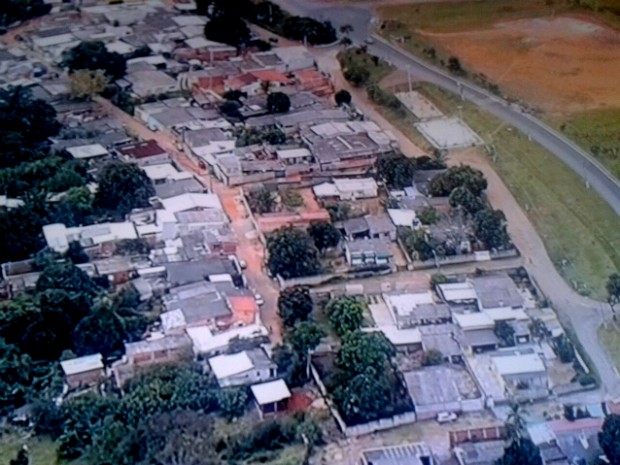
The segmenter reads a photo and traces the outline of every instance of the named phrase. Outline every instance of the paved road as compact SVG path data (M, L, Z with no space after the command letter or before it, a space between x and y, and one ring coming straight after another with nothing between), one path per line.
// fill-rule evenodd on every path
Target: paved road
M372 36L374 43L368 46L370 52L390 62L397 67L405 70L409 69L415 78L432 83L477 105L506 123L518 129L555 155L577 173L620 215L620 182L589 154L561 134L533 116L524 112L518 105L513 105L481 88L463 80L458 79L389 43L371 31L372 16L370 7L336 6L301 0L275 0L282 6L295 14L306 15L322 20L329 20L337 27L347 23L355 28L350 38L357 44Z

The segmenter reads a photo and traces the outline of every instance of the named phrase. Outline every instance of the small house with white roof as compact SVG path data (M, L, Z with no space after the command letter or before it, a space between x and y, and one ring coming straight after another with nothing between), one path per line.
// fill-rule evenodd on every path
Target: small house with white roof
M267 381L277 377L277 365L271 361L263 349L258 348L233 354L225 354L219 355L209 358L208 362L212 372L217 380L220 387L227 387L248 385Z
M272 415L287 409L288 401L291 397L291 393L285 381L281 379L251 386L251 391L254 398L261 418L268 415Z
M60 362L65 378L64 380L69 389L73 389L87 387L95 385L104 378L105 372L101 353L85 356L63 361Z

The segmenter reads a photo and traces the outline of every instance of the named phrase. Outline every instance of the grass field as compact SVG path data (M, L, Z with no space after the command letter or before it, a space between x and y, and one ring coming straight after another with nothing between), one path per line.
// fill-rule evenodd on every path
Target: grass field
M550 118L551 124L560 130L571 139L578 143L581 147L589 151L592 155L612 172L616 177L620 179L620 109L609 109L605 110L596 110L580 113L565 117Z
M62 464L79 465L85 465L85 462L78 460L70 462L58 461L56 453L56 445L51 439L43 437L31 437L25 440L16 432L11 432L7 433L0 433L0 465L8 465L10 460L14 458L21 447L25 443L28 447L30 455L30 465L58 465Z
M594 192L586 188L581 178L551 154L516 131L508 131L500 121L469 103L462 102L455 96L448 94L433 86L423 85L420 90L447 114L454 114L457 105L462 105L462 117L488 143L493 144L496 153L494 166L519 203L524 208L543 240L549 255L564 278L581 292L602 300L606 297L604 286L609 274L620 269L620 219L606 203Z
M611 325L607 327L601 327L599 330L599 339L607 350L609 354L612 358L615 363L616 367L620 368L620 327L615 325Z

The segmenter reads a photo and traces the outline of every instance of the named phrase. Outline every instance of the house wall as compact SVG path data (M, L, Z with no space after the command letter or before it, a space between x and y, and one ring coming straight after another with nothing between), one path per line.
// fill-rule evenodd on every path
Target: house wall
M179 361L189 358L191 354L187 348L178 348L176 349L167 349L156 351L149 353L138 354L132 357L128 357L128 364L136 366L146 366L161 363L165 363Z
M275 369L265 368L260 368L258 369L254 368L243 373L218 380L219 387L227 387L248 385L268 381L274 378L277 374Z
M104 376L104 369L97 369L89 371L68 376L65 377L65 382L71 389L81 387L92 385L98 383Z

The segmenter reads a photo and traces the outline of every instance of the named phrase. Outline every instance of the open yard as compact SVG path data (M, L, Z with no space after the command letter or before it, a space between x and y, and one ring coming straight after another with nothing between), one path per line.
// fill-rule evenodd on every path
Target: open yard
M610 325L606 327L601 327L599 331L599 338L610 355L615 363L616 367L620 369L620 328L616 325Z
M420 90L447 114L454 114L457 105L462 105L462 116L469 126L494 148L494 166L519 203L527 213L543 240L549 255L565 279L581 292L602 300L606 297L604 286L609 274L620 269L620 219L596 193L586 187L581 178L551 154L519 133L502 125L500 121L469 103L465 103L433 86L423 85Z
M14 459L20 448L25 444L28 446L31 465L59 465L61 464L82 465L85 463L79 460L68 462L58 460L56 453L56 445L50 438L32 437L25 439L19 433L15 432L0 431L0 465L8 465L10 460Z

